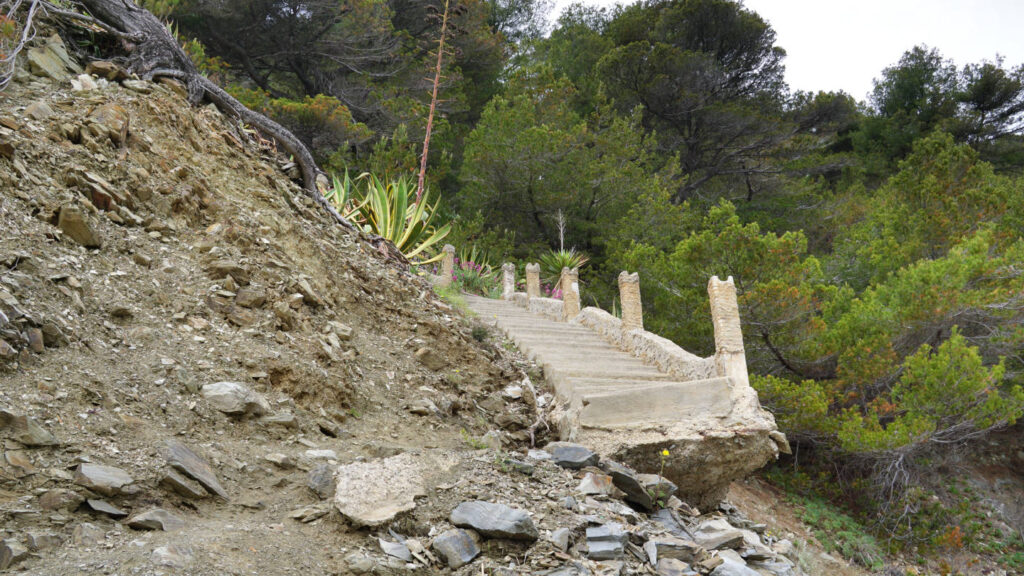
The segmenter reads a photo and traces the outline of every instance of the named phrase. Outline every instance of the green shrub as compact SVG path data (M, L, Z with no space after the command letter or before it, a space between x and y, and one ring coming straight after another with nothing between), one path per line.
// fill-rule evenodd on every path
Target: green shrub
M333 177L332 188L324 191L324 195L340 213L367 232L377 235L392 242L402 254L411 260L427 263L440 259L441 254L436 248L451 230L449 223L435 228L433 222L438 213L439 200L430 205L428 190L417 203L415 185L409 177L402 177L385 182L372 175L364 173L355 179L350 178L347 172L341 177Z
M576 269L581 268L589 262L589 257L573 248L566 250L551 250L539 257L539 262L541 270L541 281L551 286L557 285L560 279L563 268Z
M883 566L884 553L876 538L854 519L828 504L824 500L807 498L798 498L804 509L800 519L813 528L814 536L828 552L837 552L849 559L875 571Z

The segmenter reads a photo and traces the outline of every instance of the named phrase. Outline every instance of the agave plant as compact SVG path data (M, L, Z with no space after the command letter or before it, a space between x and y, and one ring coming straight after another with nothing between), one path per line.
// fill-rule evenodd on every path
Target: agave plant
M352 180L347 172L341 177L334 176L332 189L323 194L342 215L362 228L365 232L375 234L392 242L402 254L411 260L427 263L439 260L441 255L435 248L451 231L450 223L436 228L432 223L438 212L439 201L430 204L429 191L425 192L421 200L416 203L416 187L408 177L402 177L385 182L370 174L365 173ZM359 186L360 181L366 182L364 186Z
M539 262L541 269L541 280L545 283L552 286L556 286L561 277L562 269L567 267L571 269L583 267L589 260L589 257L573 248L566 250L550 250L539 257Z
M495 297L495 293L500 292L499 272L493 268L484 252L473 245L468 248L464 248L459 251L456 261L456 268L453 272L456 281L464 291L485 296Z

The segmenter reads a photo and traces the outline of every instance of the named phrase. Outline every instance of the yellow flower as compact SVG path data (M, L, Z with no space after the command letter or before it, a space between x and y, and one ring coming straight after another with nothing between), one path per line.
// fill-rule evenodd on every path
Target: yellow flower
M663 449L661 453L662 456L669 456L670 454L668 449Z

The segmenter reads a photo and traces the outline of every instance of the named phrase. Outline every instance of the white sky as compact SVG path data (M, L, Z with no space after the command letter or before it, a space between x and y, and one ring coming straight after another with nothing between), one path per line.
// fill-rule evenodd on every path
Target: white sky
M744 4L769 22L777 34L777 44L786 50L786 78L792 90L842 90L859 100L865 99L872 88L872 81L886 67L896 63L905 51L920 43L937 48L944 57L952 59L958 66L994 59L997 53L1005 57L1005 66L1014 67L1024 63L1024 0L745 0ZM573 0L556 0L551 16L552 20ZM606 6L615 4L614 0L583 0L584 4Z

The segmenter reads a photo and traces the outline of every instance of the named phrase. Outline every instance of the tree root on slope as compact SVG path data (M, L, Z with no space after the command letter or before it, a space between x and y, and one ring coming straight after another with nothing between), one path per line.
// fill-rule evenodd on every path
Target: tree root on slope
M83 8L88 14L65 10L42 0L33 0L33 4L41 4L51 16L75 25L95 26L119 40L125 53L124 64L127 71L147 80L164 77L177 79L185 84L190 104L197 105L208 99L223 113L252 126L275 141L292 156L300 169L305 192L338 223L350 229L354 229L351 223L336 210L319 191L317 185L318 168L308 148L287 129L269 118L247 108L223 89L202 75L163 23L150 12L138 6L131 0L74 0L75 4Z

